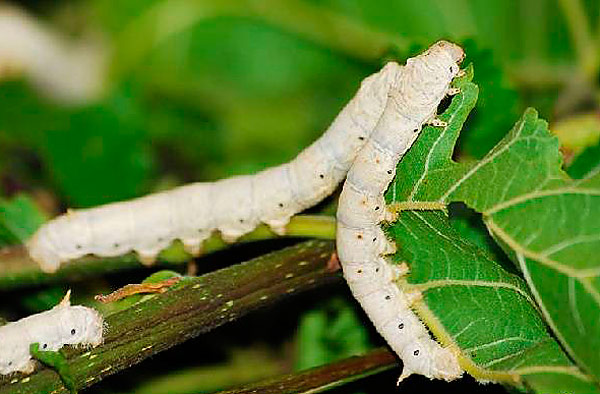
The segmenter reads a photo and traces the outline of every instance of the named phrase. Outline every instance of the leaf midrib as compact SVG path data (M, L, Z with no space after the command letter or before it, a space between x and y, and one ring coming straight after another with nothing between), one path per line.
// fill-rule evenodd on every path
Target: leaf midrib
M556 195L575 194L585 195L600 196L600 190L579 188L575 187L563 187L555 189L537 190L536 191L520 195L514 198L502 202L493 206L489 209L481 213L488 216L515 205L537 199Z
M521 254L526 257L538 262L558 272L574 278L580 281L580 282L585 288L587 284L586 279L600 276L600 267L585 269L579 269L568 266L541 254L526 248L506 233L491 217L487 217L485 220L486 225L490 231L494 233L501 240L517 253ZM593 295L600 307L600 295L596 291L596 295Z
M529 269L526 262L525 256L519 253L516 254L520 269L523 273L524 277L536 299L539 301L539 305L545 320L561 343L563 347L576 363L578 366L585 365L573 350L562 334L562 332L557 328L556 324L549 313L538 291L536 286L531 277ZM577 368L578 372L588 381L594 381L589 375L583 373L581 369ZM533 369L536 367L532 367L529 369Z

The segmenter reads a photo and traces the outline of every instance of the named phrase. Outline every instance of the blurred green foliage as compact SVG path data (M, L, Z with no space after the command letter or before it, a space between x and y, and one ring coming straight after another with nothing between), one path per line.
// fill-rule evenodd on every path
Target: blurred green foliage
M568 95L570 113L592 109L586 91L579 97L568 90L572 80L588 77L581 68L577 37L566 11L582 6L590 32L598 31L598 1L560 1L559 8L553 0L517 1L491 1L477 0L450 2L432 0L399 2L350 0L310 1L293 0L281 1L173 1L141 0L122 2L94 0L75 2L42 3L31 6L40 18L57 30L76 36L90 30L103 31L111 49L110 76L104 97L67 109L42 97L22 82L3 82L0 91L0 175L4 181L3 195L40 188L51 191L63 205L81 207L136 196L185 181L215 179L233 174L248 173L290 159L321 133L355 90L359 81L392 55L400 59L442 37L462 42L477 70L476 81L483 90L468 133L462 136L461 152L479 158L500 139L525 105L535 105L546 118L553 119L561 94Z
M333 298L325 302L319 308L306 312L303 316L298 327L296 370L304 370L339 360L343 358L366 353L371 347L367 331L352 306L344 298Z
M19 243L31 236L34 232L46 219L46 218L35 205L31 198L26 195L21 194L16 196L9 201L4 199L0 198L0 246L10 245Z
M590 174L593 170L597 170L600 166L600 143L585 149L569 167L568 171L570 176L576 179L580 179Z

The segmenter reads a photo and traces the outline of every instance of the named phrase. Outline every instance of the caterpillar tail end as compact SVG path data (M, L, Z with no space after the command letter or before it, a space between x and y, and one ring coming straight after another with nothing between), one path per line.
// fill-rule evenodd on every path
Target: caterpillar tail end
M465 56L464 50L458 45L448 41L441 40L432 45L428 50L428 52L439 51L443 51L449 54L454 62L460 63L464 60Z
M399 386L401 382L413 374L422 375L430 379L441 379L449 382L461 378L464 372L464 371L459 365L455 355L447 348L443 348L443 353L436 356L436 365L434 370L426 373L412 370L404 365L402 372L397 381L397 386Z
M463 376L464 370L460 366L456 355L454 351L449 347L442 347L438 352L437 357L439 361L437 364L438 368L435 372L434 378L442 379L448 381L453 381Z

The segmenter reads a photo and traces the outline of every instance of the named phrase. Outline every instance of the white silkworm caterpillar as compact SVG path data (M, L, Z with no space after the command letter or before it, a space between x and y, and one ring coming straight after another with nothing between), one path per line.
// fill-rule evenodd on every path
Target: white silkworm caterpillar
M26 244L32 258L47 272L55 272L63 262L89 254L101 256L116 256L134 250L143 262L151 263L158 253L176 239L180 239L188 252L195 254L200 252L202 242L218 229L225 241L232 241L249 232L262 222L281 234L292 216L320 201L331 193L344 178L358 151L364 146L383 111L390 88L399 79L402 69L397 63L390 62L379 72L365 79L357 93L336 118L325 134L290 162L249 176L238 176L210 183L196 183L129 201L109 204L95 208L68 212L43 225Z
M395 175L397 163L416 139L424 123L429 122L440 124L435 118L437 107L446 94L456 92L450 89L450 83L459 72L458 64L464 56L462 49L451 43L440 41L415 58L408 59L398 83L390 92L390 99L370 139L359 153L349 171L340 199L337 216L337 252L349 287L379 332L403 361L404 367L399 381L414 373L433 378L452 380L462 375L462 370L452 352L432 339L426 327L411 309L412 297L399 289L395 280L408 272L407 267L393 266L383 258L395 250L395 245L387 239L379 224L389 218L384 198L384 193Z
M103 320L100 314L94 309L82 306L70 306L70 290L63 300L51 310L29 316L18 321L9 323L0 327L0 374L9 374L15 372L32 373L35 363L30 354L30 344L39 342L40 350L57 351L65 345L86 345L97 346L102 343L103 331Z

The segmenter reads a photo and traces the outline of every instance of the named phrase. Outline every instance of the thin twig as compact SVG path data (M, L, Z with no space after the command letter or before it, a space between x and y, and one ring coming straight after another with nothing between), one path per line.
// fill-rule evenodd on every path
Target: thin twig
M399 364L394 354L385 348L379 348L364 355L353 357L298 373L286 375L243 386L239 388L220 392L215 394L249 394L253 393L270 394L299 394L318 393L395 367Z

